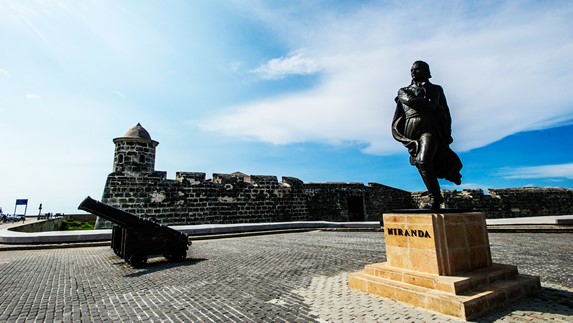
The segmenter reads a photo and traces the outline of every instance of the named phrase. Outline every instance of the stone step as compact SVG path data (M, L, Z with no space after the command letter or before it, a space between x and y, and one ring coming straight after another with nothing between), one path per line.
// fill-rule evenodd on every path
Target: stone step
M458 295L451 293L384 278L367 274L363 272L349 274L348 282L349 287L378 296L395 300L432 311L464 319L474 318L490 310L504 305L509 302L540 290L540 283L539 278L525 275L516 275L512 279L500 280L479 288L466 291Z
M401 282L427 288L434 289L455 294L459 294L463 292L491 284L497 281L511 279L518 275L517 267L512 265L498 264L493 264L492 266L476 270L471 272L453 276L442 276L434 274L408 270L393 267L386 263L379 263L366 265L364 272L369 275Z

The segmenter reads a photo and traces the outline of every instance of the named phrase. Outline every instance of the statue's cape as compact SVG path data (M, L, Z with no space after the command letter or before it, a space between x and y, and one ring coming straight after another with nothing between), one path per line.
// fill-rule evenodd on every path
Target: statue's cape
M440 107L443 115L437 120L438 124L438 130L437 132L440 137L440 143L434 159L435 174L439 178L446 179L459 185L461 176L460 171L463 166L459 157L449 146L451 139L448 121L451 120L448 107ZM396 97L396 108L392 123L392 134L394 139L402 143L408 150L410 154L410 163L415 166L415 157L419 150L418 144L417 140L410 139L405 136L405 113L400 100Z

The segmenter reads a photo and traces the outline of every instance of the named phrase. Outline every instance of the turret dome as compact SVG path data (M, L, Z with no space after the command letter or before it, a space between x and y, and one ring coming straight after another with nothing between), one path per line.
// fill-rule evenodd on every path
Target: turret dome
M142 139L150 141L152 141L151 137L149 133L146 129L142 127L140 123L137 124L137 125L127 130L123 137L126 138L133 138Z

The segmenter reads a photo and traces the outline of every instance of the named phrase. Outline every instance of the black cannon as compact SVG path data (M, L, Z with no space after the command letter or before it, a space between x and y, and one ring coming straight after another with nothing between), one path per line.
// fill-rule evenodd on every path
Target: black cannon
M128 263L137 268L145 265L147 261L148 255L156 255L160 254L170 261L181 261L186 258L188 247L191 243L188 239L187 234L160 224L151 219L142 218L106 204L95 200L88 196L79 206L79 209L86 211L110 221L115 224L112 230L112 236L111 247L116 254L126 260Z

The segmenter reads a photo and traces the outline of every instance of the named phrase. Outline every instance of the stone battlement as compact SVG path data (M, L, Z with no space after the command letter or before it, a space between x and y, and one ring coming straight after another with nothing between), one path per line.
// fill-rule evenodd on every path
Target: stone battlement
M302 180L292 177L285 177L279 182L276 176L260 175L246 175L241 173L225 174L215 173L212 179L207 179L205 173L195 172L177 172L175 180L167 179L164 172L155 171L150 173L140 173L136 176L120 172L115 172L108 175L102 202L140 216L152 217L164 224L172 225L274 222L281 221L379 221L381 212L403 207L410 204L410 193L405 191L375 183L366 185L359 183L316 183L306 184ZM98 218L97 228L108 228L111 224Z
M566 215L573 214L573 189L563 188L522 187L524 188L518 188L488 189L488 194L484 194L483 190L479 189L468 189L460 191L454 190L442 190L445 201L445 207L450 208L467 209L486 213L488 218L504 218L537 216L554 215ZM416 206L424 202L425 197L422 192L412 193L412 205Z

